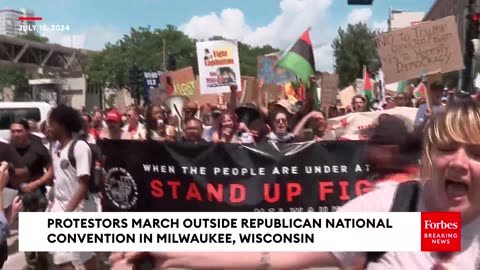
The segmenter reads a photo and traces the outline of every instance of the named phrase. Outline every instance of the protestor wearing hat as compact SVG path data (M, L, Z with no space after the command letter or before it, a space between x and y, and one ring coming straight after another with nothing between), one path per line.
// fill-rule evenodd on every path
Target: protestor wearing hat
M107 114L105 120L107 124L107 129L102 130L100 137L102 139L110 139L133 140L133 137L131 133L122 129L122 117L121 113L117 110L115 109L111 109Z

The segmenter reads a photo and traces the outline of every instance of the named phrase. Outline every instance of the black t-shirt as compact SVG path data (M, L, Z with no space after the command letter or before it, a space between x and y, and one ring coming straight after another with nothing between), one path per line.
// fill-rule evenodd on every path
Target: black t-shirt
M13 147L9 144L8 143L0 142L0 162L4 161L7 162L12 163L12 165L16 168L23 168L24 166L23 162L22 162L20 157Z
M30 173L30 177L29 181L34 181L41 177L44 173L44 169L48 167L51 163L51 157L49 152L47 148L41 143L35 140L36 141L31 141L30 145L24 148L16 148L16 152L20 155L21 160L23 164L28 167Z

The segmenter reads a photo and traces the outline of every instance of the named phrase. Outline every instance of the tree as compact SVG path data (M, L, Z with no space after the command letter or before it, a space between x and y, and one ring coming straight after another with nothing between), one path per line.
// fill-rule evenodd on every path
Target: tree
M31 100L31 96L32 94L28 82L28 78L26 75L25 71L9 67L10 68L4 68L0 69L0 90L3 90L4 87L13 87L14 91L15 101L22 101Z
M172 25L167 25L166 29L152 29L149 27L140 27L136 29L132 28L129 34L124 36L122 39L113 44L107 44L104 50L91 56L86 69L90 80L95 83L101 83L106 86L117 89L124 88L129 88L128 83L128 70L135 64L142 69L149 70L164 70L164 58L167 62L170 54L175 57L177 69L185 67L192 66L195 74L198 74L197 58L196 53L196 40L192 39ZM257 47L253 47L239 42L239 47L240 67L242 75L249 76L256 76L257 70L257 56L278 51L270 46ZM222 39L222 37L217 36L210 39L211 40ZM165 55L163 55L163 45L165 40Z
M128 70L135 64L145 70L163 70L164 59L168 59L168 55L173 55L176 60L178 68L189 66L196 67L196 59L193 41L174 26L169 25L164 29L155 29L153 30L149 27L140 27L136 29L132 28L129 34L124 36L122 39L113 44L107 44L105 49L99 53L92 55L87 66L87 73L91 81L95 83L101 83L109 87L120 89L121 88L128 88ZM163 42L165 39L165 50L167 55L163 56Z
M362 78L362 74L363 66L367 66L369 70L376 71L380 66L380 62L375 48L374 39L377 34L377 32L370 30L366 24L362 23L359 23L354 25L349 24L346 29L339 28L338 35L334 40L332 46L334 53L335 61L334 65L335 71L339 76L340 87L345 87L354 82L358 78Z
M49 41L50 40L46 37L40 35L36 32L32 31L29 31L28 33L21 36L19 37L21 38L32 41L34 41L42 43L48 43Z

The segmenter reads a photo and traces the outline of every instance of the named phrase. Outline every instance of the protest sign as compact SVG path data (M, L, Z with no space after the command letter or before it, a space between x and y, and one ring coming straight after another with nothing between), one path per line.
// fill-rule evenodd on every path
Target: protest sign
M356 94L354 86L350 86L344 89L339 92L339 96L341 103L342 106L344 107L351 106L352 104L352 100L353 98Z
M259 56L257 58L257 76L258 80L263 80L265 84L283 84L289 82L296 81L296 76L292 73L287 70L280 68L276 67L277 63L279 59L279 54L269 54L271 55Z
M400 118L405 121L408 127L412 127L418 110L417 108L403 107L396 107L392 109L380 111L368 112L353 113L338 117L329 119L328 118L327 122L329 129L335 134L334 138L347 137L352 137L351 135L359 136L359 138L362 138L363 131L368 129L373 128L377 125L378 121L378 117L383 114L389 114Z
M385 75L385 83L387 84L417 78L423 75L438 73L444 73L459 70L464 68L461 48L458 34L456 21L454 16L450 16L438 20L417 24L413 26L381 34L375 38L376 47L382 63L382 69Z
M210 94L230 92L230 85L234 84L241 85L241 79L238 50L238 44L236 41L222 40L215 40L217 41L196 42L199 73L200 87L200 94Z
M159 87L160 83L160 75L158 71L144 71L143 73L144 81L143 79L144 85L143 93L144 99L144 100L148 102L149 101L151 102L150 92L151 89L155 89Z
M189 97L193 97L197 92L197 86L195 78L192 67L185 67L187 68L180 69L175 71L169 72L167 76L170 77L171 83L174 89L173 94L183 96Z
M321 101L322 105L326 105L337 104L338 86L339 79L338 74L322 74L321 77Z
M360 142L329 142L319 143L309 142L297 144L262 144L255 146L232 144L164 144L153 141L142 142L136 141L116 141L109 140L99 142L106 157L105 169L107 173L103 204L104 211L129 211L178 212L191 211L195 212L216 211L226 212L271 211L320 211L325 212L334 210L345 202L370 190L373 183L365 177L370 176L369 165L364 162L364 144Z

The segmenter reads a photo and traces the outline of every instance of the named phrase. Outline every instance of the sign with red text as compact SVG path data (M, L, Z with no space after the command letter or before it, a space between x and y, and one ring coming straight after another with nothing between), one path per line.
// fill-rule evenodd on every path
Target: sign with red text
M182 96L191 97L195 96L197 92L197 88L196 81L193 71L193 67L187 67L175 71L167 72L167 83L170 83L173 88L173 95L178 95Z
M356 137L361 138L365 131L376 126L378 121L378 117L383 114L388 114L399 117L405 121L408 127L412 128L418 110L417 108L403 107L397 107L387 110L370 112L352 113L339 117L328 119L327 123L328 125L329 135L334 137L330 139L338 139L342 137Z
M295 144L262 144L248 147L238 144L162 144L157 142L113 141L101 141L102 153L107 157L105 169L107 173L103 203L103 211L202 212L249 212L253 211L282 212L297 212L312 211L329 212L353 198L371 190L372 186L370 167L364 160L364 144L360 142L336 142L318 143L310 142Z
M196 42L200 87L200 94L213 94L230 92L230 85L235 84L239 86L241 85L241 79L239 59L238 49L238 45L237 41L227 40L216 40L214 41Z
M396 30L378 35L375 40L377 51L382 63L382 69L385 75L385 83L388 84L420 77L422 75L426 75L438 73L445 73L463 69L464 65L455 16L449 16L438 20L425 22L409 27Z

